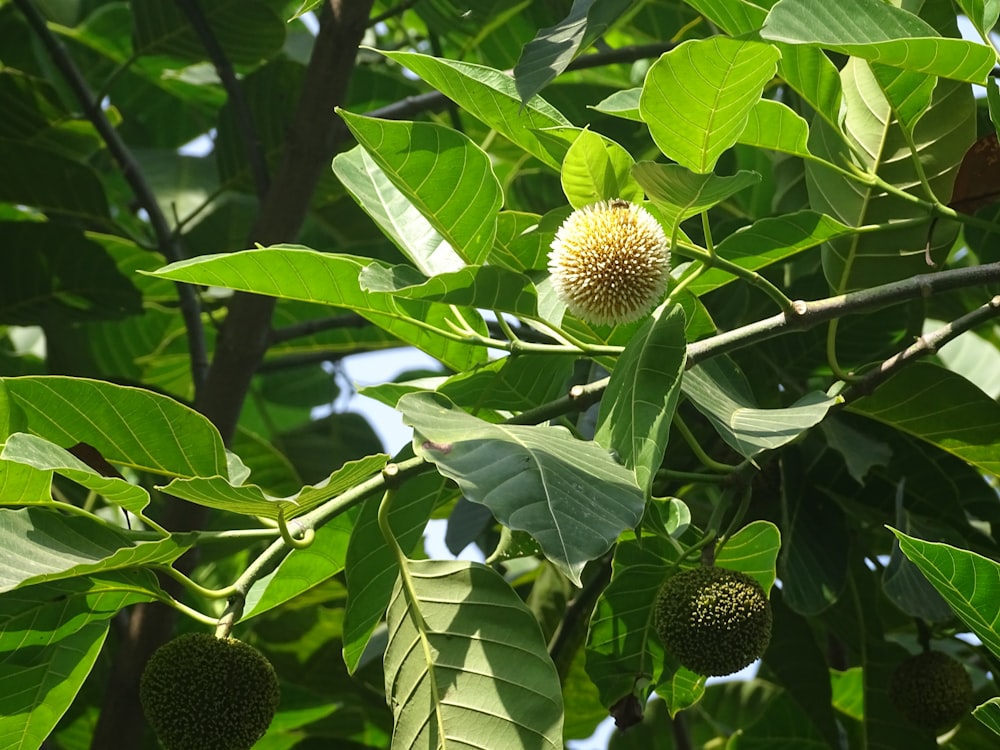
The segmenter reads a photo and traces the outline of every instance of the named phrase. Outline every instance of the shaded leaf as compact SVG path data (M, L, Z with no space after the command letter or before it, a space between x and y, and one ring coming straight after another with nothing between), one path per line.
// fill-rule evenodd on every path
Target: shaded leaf
M52 510L34 507L15 510L0 508L0 592L10 591L32 584L152 564L171 563L191 546L181 535L168 537L157 541L133 541L123 532L95 519L79 516L65 516Z
M777 49L771 45L722 37L713 37L702 40L689 40L663 55L648 71L640 100L640 113L657 145L663 153L694 172L702 173L711 172L721 154L734 144L746 127L750 112L759 98L764 85L774 76L779 55Z
M380 471L389 459L387 454L376 454L360 460L349 461L320 482L303 487L293 495L281 497L271 495L255 484L242 484L242 478L228 479L222 476L179 478L160 488L166 493L200 505L245 515L277 519L280 511L287 520L301 515L350 489Z
M988 473L1000 476L1000 457L995 447L1000 441L1000 405L963 377L931 363L917 362L902 370L877 389L875 393L848 404L847 408L933 444ZM940 394L948 394L946 399L940 398Z
M602 35L612 23L632 5L632 0L574 0L568 15L556 25L538 30L537 36L525 45L514 71L516 86L522 101L527 102L566 68L580 50L585 48Z
M680 392L680 385L686 362L685 316L682 308L674 306L667 312L659 307L633 338L617 361L601 403L594 440L615 453L623 464L635 473L636 484L648 495L655 475L663 460L673 416Z
M608 453L593 442L578 440L561 428L539 426L493 425L465 413L439 394L417 393L404 396L397 405L407 423L415 428L414 451L436 465L441 473L457 482L467 499L485 504L499 521L513 530L525 530L535 538L548 558L578 586L583 565L605 553L625 529L636 527L642 517L644 498L634 483L633 474L615 462Z
M0 202L19 204L66 215L89 221L105 222L110 212L104 188L96 171L89 166L56 153L18 142L0 139L0 173L4 176L0 183Z
M719 176L712 174L698 174L678 164L663 164L643 160L633 167L632 174L650 198L672 222L678 222L707 210L737 193L760 182L760 174L743 170L732 176Z
M974 717L986 726L990 728L995 734L1000 735L1000 698L994 697L975 708L972 713Z
M722 357L717 357L687 370L682 385L683 391L697 408L710 420L725 442L742 455L750 459L762 451L779 447L790 442L823 419L827 412L838 400L820 392L813 392L802 397L789 407L777 409L759 409L754 404L742 375L731 361Z
M385 689L395 716L392 748L507 747L562 748L562 703L559 679L532 613L497 573L482 564L463 561L407 561L403 580L395 586L387 615L389 640L385 655Z

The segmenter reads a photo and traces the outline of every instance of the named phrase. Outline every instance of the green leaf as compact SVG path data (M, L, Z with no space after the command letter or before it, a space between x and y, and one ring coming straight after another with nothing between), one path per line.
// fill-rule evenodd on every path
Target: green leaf
M805 750L829 750L828 740L822 736L803 710L788 691L780 691L768 702L752 722L738 733L738 747L747 750L773 750L781 747Z
M44 150L24 143L0 139L0 174L4 175L0 183L0 202L28 205L41 211L60 213L89 222L107 223L109 210L104 188L96 171L87 165L53 152Z
M539 231L540 215L525 212L501 211L497 218L497 234L494 248L489 257L489 263L502 266L511 270L520 271L545 267L550 243L555 230L546 235Z
M994 697L975 708L972 713L974 717L994 732L995 734L1000 735L1000 698Z
M481 564L463 561L409 561L401 574L406 578L396 585L387 613L389 640L385 655L385 690L395 717L392 748L503 747L562 748L562 694L558 676L532 613L497 573Z
M0 223L0 260L18 272L0 276L0 322L15 325L60 325L70 318L75 322L90 320L117 320L142 311L142 299L136 287L116 266L100 243L78 230L52 223L15 221Z
M441 473L457 482L467 499L487 505L499 522L513 530L524 530L535 538L548 558L578 586L585 563L605 553L625 529L634 528L641 520L645 498L635 485L632 473L615 462L608 453L593 442L578 440L562 428L539 426L497 425L484 422L456 408L449 400L439 394L417 393L404 396L397 404L405 423L415 427L414 451L436 465Z
M269 494L256 484L246 484L220 476L182 478L173 480L169 484L158 488L169 494L196 504L245 515L277 519L280 510L287 520L302 515L350 489L380 471L389 459L387 454L376 454L359 460L349 461L320 482L303 487L293 495L278 497Z
M522 105L513 79L500 71L484 66L412 53L379 51L380 53L404 66L454 101L470 114L555 170L559 170L562 159L556 157L540 141L536 131L553 126L570 125L569 121L552 106L536 95Z
M53 471L82 485L108 501L134 513L140 513L149 502L149 493L142 487L129 483L122 478L105 476L66 450L45 439L25 433L15 433L8 437L0 456L3 460L25 464L41 471Z
M204 19L227 58L234 64L252 65L272 56L280 50L285 40L285 24L276 11L262 0L219 0L204 8ZM145 0L132 8L134 25L133 44L137 55L168 55L194 60L208 60L204 44L189 20L177 4L168 0Z
M626 696L636 694L642 705L648 696L650 686L659 684L663 675L669 675L676 667L669 660L654 630L652 606L669 566L678 556L677 549L664 539L657 537L644 537L640 540L634 539L623 540L616 548L611 582L601 595L591 619L586 648L586 670L599 692L601 702L609 709Z
M742 375L729 358L717 357L687 370L682 383L683 392L692 402L713 424L725 442L746 458L751 458L764 450L774 449L790 442L823 419L827 412L839 400L819 392L810 393L800 398L792 406L778 409L760 409L755 406Z
M392 549L386 544L378 523L378 497L372 496L363 503L348 545L345 568L348 596L343 626L344 660L349 671L355 673L362 665L362 657L375 629L384 616L399 570L397 559ZM389 514L389 523L398 544L406 552L417 543L434 508L458 496L453 486L437 473L428 471L403 483L392 502Z
M395 298L426 300L447 304L507 312L530 319L538 319L538 302L533 284L526 275L498 266L468 266L455 272L439 274L429 279L419 276L410 265L387 267L377 263L373 263L363 269L359 277L359 284L364 291L391 295Z
M737 193L760 182L760 175L743 169L731 176L720 176L713 174L698 174L678 164L662 164L643 160L633 167L632 174L651 199L670 221L677 223L711 208Z
M633 160L627 151L618 144L587 129L581 131L567 151L562 167L561 178L563 189L571 206L578 208L603 200L618 198L641 204L643 197L642 189L631 175Z
M864 717L863 682L863 671L861 667L854 667L842 671L830 669L830 675L833 693L832 702L835 708L849 717L858 721L863 721Z
M51 491L52 475L51 471L39 470L22 463L0 460L0 505L7 505L18 506L32 504L48 505L53 502Z
M711 172L722 153L735 144L746 126L750 112L759 99L764 86L775 74L779 52L771 45L722 37L712 37L704 40L689 40L663 55L648 71L640 100L640 113L657 145L663 153L694 172L704 173Z
M639 109L639 103L642 91L641 86L614 92L592 108L599 112L621 118L638 122L643 122Z
M736 231L723 239L715 248L718 255L746 269L755 271L779 261L784 260L829 240L852 233L851 228L823 214L808 210L804 210L775 217L766 217ZM693 294L700 296L735 281L735 277L725 271L717 269L710 269L693 281L689 288Z
M35 585L0 595L0 680L17 687L0 693L0 747L7 749L31 750L42 746L73 701L94 665L108 630L108 620L130 604L157 599L158 585L148 571L122 571Z
M383 173L405 196L463 259L472 263L482 263L492 246L496 230L496 215L502 203L501 189L488 155L459 131L430 123L384 120L357 115L337 109L359 143L379 166Z
M924 541L907 535L894 529L889 529L895 534L904 555L915 564L947 602L958 616L996 657L1000 657L1000 618L995 605L996 593L1000 588L1000 564L983 556L942 543Z
M192 546L177 535L154 541L133 542L124 532L90 517L66 516L46 508L33 507L14 510L0 507L0 592L10 591L32 584L146 565L170 563Z
M663 460L673 416L680 392L680 385L686 362L685 316L682 308L674 305L667 313L659 307L633 338L617 361L601 403L594 440L609 450L616 452L621 462L635 473L636 484L649 495L655 474Z
M524 46L519 60L513 71L517 89L522 101L527 102L558 75L563 72L579 51L603 35L610 25L632 5L632 0L574 0L568 15L555 25L539 30L536 36Z
M204 256L171 264L152 274L158 277L228 288L308 302L347 307L402 340L419 348L457 370L462 370L486 360L486 353L481 348L459 344L427 330L427 325L451 332L445 320L450 318L450 311L417 301L396 300L390 295L368 293L361 289L356 280L362 269L371 263L370 259L345 255L322 253L297 245L276 245L271 247L231 254ZM466 320L472 311L466 311Z
M992 30L1000 16L1000 0L958 0L958 4L975 27L985 36Z
M769 99L759 99L750 111L746 126L738 138L739 143L791 154L807 159L814 158L808 148L809 129L806 121L785 104Z
M847 409L876 420L928 442L964 460L984 472L1000 477L1000 458L995 447L1000 441L1000 405L958 374L928 362L917 362L903 369L883 384L872 394L849 404ZM940 394L948 394L943 401Z
M416 207L390 180L365 149L359 146L349 151L340 153L333 158L333 171L358 204L375 222L382 231L421 272L428 275L457 270L464 265L464 261Z
M776 578L775 565L781 545L781 537L778 528L771 522L758 520L748 524L732 535L723 547L717 551L715 561L718 566L742 572L754 578L766 592L770 591Z
M851 532L846 515L840 507L807 481L805 470L806 458L798 451L790 449L781 464L782 488L781 495L783 542L781 549L780 565L783 598L788 607L799 615L814 617L838 600L848 583L849 565L848 554Z
M84 442L98 449L108 462L168 476L208 476L225 473L226 464L225 450L218 431L203 415L169 397L141 389L93 380L53 376L3 378L0 393L0 430L9 424L14 410L26 420L20 431L28 431L64 447Z
M765 12L761 6L745 0L687 0L687 4L694 8L701 14L732 36L737 36L757 30L765 20Z
M905 69L968 82L983 83L995 60L994 51L989 47L959 39L941 38L934 28L914 14L886 3L861 0L828 3L823 0L781 0L770 10L760 34L766 39L793 44L813 44L848 55Z
M778 68L779 74L815 111L828 125L835 128L839 125L842 94L839 71L823 50L816 47L777 43L781 56Z
M273 609L331 578L344 569L348 546L353 526L358 514L353 509L338 515L316 530L312 544L303 549L296 549L286 556L274 571L256 580L247 593L241 622Z

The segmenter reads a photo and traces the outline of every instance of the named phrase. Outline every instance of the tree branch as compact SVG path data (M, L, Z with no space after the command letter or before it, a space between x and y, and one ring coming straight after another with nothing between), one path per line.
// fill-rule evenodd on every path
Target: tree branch
M171 262L182 260L185 254L178 238L174 234L138 164L127 146L106 116L65 46L49 29L45 20L30 0L13 0L44 46L49 56L76 98L86 118L92 123L123 174L139 204L146 212L160 252ZM196 394L200 391L208 368L207 350L201 316L201 306L195 287L184 283L176 282L180 307L186 328L193 383Z
M266 159L260 138L250 109L242 88L231 63L208 22L197 0L175 0L201 41L210 60L213 64L223 86L227 93L243 143L245 153L253 179L258 200L263 201L268 191L270 181Z
M295 240L305 219L320 174L329 167L335 144L334 106L343 104L356 53L374 0L331 0L322 20L282 159L261 207L257 222L250 234L250 243L272 244ZM268 346L273 299L238 293L231 302L219 336L215 356L194 406L215 424L226 442L232 439L250 381ZM175 613L159 604L134 606L131 619L112 666L108 689L91 745L96 750L140 747L145 724L138 698L138 681L150 654L174 633ZM164 508L163 525L173 531L185 531L203 526L205 508L170 498ZM190 569L191 558L181 558L178 569Z

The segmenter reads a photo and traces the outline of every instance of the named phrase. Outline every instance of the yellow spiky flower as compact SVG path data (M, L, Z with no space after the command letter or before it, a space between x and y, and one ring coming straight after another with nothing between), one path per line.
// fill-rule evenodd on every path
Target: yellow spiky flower
M616 324L636 321L648 312L661 298L666 288L669 274L669 250L666 235L657 220L644 208L621 199L613 199L576 209L559 228L551 245L549 269L556 293L574 315L587 322L595 324Z

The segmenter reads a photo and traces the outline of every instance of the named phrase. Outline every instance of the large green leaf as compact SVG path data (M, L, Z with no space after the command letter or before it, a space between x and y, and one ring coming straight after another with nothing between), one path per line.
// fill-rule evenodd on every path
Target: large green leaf
M399 750L485 747L562 749L563 697L558 677L533 614L498 574L482 564L463 561L407 561L394 591L387 613L389 640L385 655L385 691L395 718L392 747Z
M776 409L761 409L756 407L741 373L729 359L718 357L691 368L685 375L682 384L683 392L692 402L713 424L725 442L744 457L751 458L764 450L773 449L789 443L805 431L820 422L832 406L838 403L837 399L818 392L807 394L788 407Z
M106 223L109 211L107 197L97 172L87 165L56 153L21 143L0 139L0 174L4 175L0 183L0 201L30 206L40 210L64 214L89 222Z
M141 296L131 281L118 269L101 244L80 231L54 223L16 221L0 223L0 257L13 272L0 276L0 322L16 325L36 325L61 323L68 318L76 321L109 319L113 321L141 311Z
M218 431L204 416L168 397L145 390L92 380L53 376L3 378L0 393L0 429L10 429L11 419L26 421L15 429L31 432L68 449L81 441L95 447L109 462L169 476L208 476L224 474L226 469L225 449Z
M344 492L380 471L389 458L386 454L376 454L357 461L349 461L320 482L303 487L293 495L277 497L266 492L258 485L251 483L244 484L221 476L180 478L172 481L161 489L169 494L197 504L239 514L276 519L281 512L287 520L301 515Z
M275 54L283 45L285 38L285 23L273 7L261 0L217 0L203 9L204 18L217 42L232 63L252 65ZM196 60L207 60L208 56L203 43L188 19L176 3L166 0L144 0L132 7L134 25L133 42L136 54L155 55L167 55Z
M649 127L654 140L663 153L694 172L711 172L721 154L734 144L746 127L750 112L759 98L765 84L774 76L779 53L772 45L721 37L712 37L708 39L687 41L662 56L648 71L640 101L640 114Z
M488 67L412 53L380 51L384 55L409 69L454 101L466 111L554 169L559 170L562 159L556 158L546 146L542 144L536 131L548 127L570 125L569 121L553 107L536 95L523 105L513 79L500 71Z
M852 233L851 228L823 214L808 209L780 216L763 218L746 227L740 229L723 239L716 247L717 254L741 267L755 271L809 249L829 240ZM692 282L689 288L693 294L701 295L730 283L736 278L727 271L711 268Z
M0 456L3 460L28 465L42 472L53 471L78 483L113 503L135 513L140 513L149 502L149 494L144 488L130 483L119 477L105 476L66 450L45 439L25 433L15 433L8 438Z
M995 734L1000 735L1000 698L992 698L974 709L973 714L977 719L992 730Z
M482 263L492 246L496 230L496 214L502 203L501 187L493 171L489 156L463 134L450 128L430 123L384 120L356 115L343 110L337 110L355 137L390 180L454 249L469 263Z
M428 329L451 330L445 321L450 318L450 311L417 301L396 300L390 295L368 293L361 289L357 280L362 269L370 263L370 259L345 255L321 253L296 245L278 245L232 254L205 256L172 264L154 273L157 277L236 289L308 302L347 307L404 341L419 348L455 369L462 370L486 360L486 353L480 348L457 343ZM476 320L473 311L466 311L465 320Z
M809 129L806 121L785 104L769 99L759 99L750 111L746 126L738 138L739 143L791 154L808 159L814 158L808 148Z
M986 46L958 39L942 38L934 28L914 14L886 3L857 0L829 3L822 0L781 0L770 10L760 34L766 39L793 44L813 44L849 55L905 69L964 81L982 83L995 63L994 51Z
M383 618L399 571L397 559L392 549L386 544L378 523L378 498L373 496L363 503L348 544L345 568L348 596L343 627L343 653L346 666L353 674L362 664L362 657L375 629ZM411 477L399 488L391 505L389 523L397 542L404 551L409 551L418 541L434 508L458 495L452 484L436 473L428 471L416 477Z
M674 306L667 313L659 307L636 334L616 363L607 389L602 399L594 440L610 450L615 451L623 464L635 473L636 484L648 494L664 456L671 423L680 393L681 377L685 368L685 317L682 307Z
M981 471L1000 476L1000 456L996 447L1000 442L1000 405L960 375L930 363L918 362L903 369L883 384L872 394L849 404L848 409L891 426L935 445L975 466Z
M569 432L557 427L490 424L458 409L440 394L418 393L405 396L397 404L405 422L415 428L414 451L436 465L441 473L457 482L467 499L487 505L499 521L511 529L526 531L536 539L546 556L578 586L583 565L605 553L624 530L635 527L642 518L645 497L635 484L635 477L595 443L574 438Z
M34 750L42 746L63 714L70 706L97 659L108 630L108 620L129 604L157 599L158 585L147 571L125 571L34 585L0 596L0 681L17 687L0 693L0 747L4 750Z
M758 30L765 18L765 12L761 5L753 3L748 0L687 0L687 4L693 7L707 19L721 28L731 36L737 36Z
M678 222L707 210L739 192L760 183L760 175L743 169L731 176L720 176L713 174L698 174L678 164L663 164L642 160L633 167L632 174L650 198L671 222Z
M33 584L147 565L171 563L192 545L179 536L172 536L156 541L132 541L124 532L92 518L77 516L66 516L47 508L30 507L17 510L0 508L0 593Z
M1000 14L1000 2L996 0L958 0L958 4L962 9L967 17L984 36L988 34L996 24Z
M329 579L344 569L348 545L353 526L358 514L352 510L337 516L316 530L314 541L307 548L292 550L274 571L256 580L247 593L241 622L275 608Z
M362 270L359 280L362 290L391 295L395 298L433 301L440 303L507 312L530 319L538 318L538 301L534 286L526 275L498 266L468 266L457 271L438 274L429 279L423 277L408 266L387 267L377 263L373 263Z
M563 72L578 52L600 37L614 21L632 5L632 0L574 0L568 15L553 26L540 29L534 39L524 46L519 60L513 71L517 89L522 101L527 102L558 75Z
M333 161L333 170L344 186L383 232L420 271L428 275L456 270L463 265L463 261L428 220L390 180L368 153L360 146L336 156Z
M1000 564L978 554L942 543L926 541L909 536L893 529L903 554L915 564L947 602L959 617L995 656L1000 657L1000 618L996 606L996 595L1000 588Z

